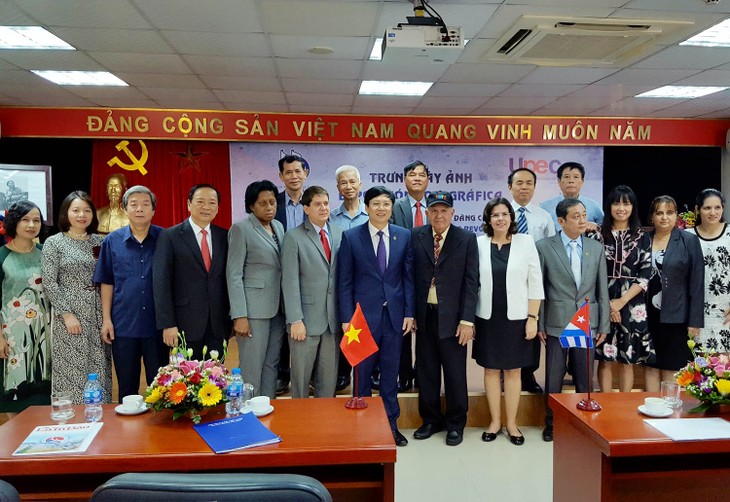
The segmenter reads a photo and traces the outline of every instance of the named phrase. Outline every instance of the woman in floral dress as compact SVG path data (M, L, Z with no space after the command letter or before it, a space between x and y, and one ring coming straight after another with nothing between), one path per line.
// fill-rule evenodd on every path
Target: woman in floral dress
M596 358L599 362L598 369L599 384L604 392L612 391L613 385L613 367L619 362L619 389L623 392L632 391L634 380L634 365L643 365L654 361L655 355L652 340L648 329L646 305L646 291L652 271L651 258L651 241L642 229L637 213L637 199L632 189L624 184L611 189L606 199L605 216L601 236L606 254L609 284L611 330L604 343L596 347Z
M53 354L52 391L71 391L74 404L83 404L83 388L89 373L96 373L102 386L103 402L111 403L112 378L110 346L103 342L99 334L102 322L100 296L92 281L98 255L103 237L95 233L98 223L95 207L89 195L77 190L68 195L61 204L58 223L61 232L47 239L43 248L42 267L44 285L53 306Z
M2 286L2 335L0 339L0 355L2 367L0 374L0 412L18 412L31 405L50 404L51 368L50 304L44 291L41 279L41 245L34 242L42 227L41 210L31 201L19 201L10 207L4 220L6 235L13 240L0 249L0 282Z
M699 340L703 348L713 352L730 352L730 229L723 217L725 198L720 191L713 189L705 189L698 194L695 207L696 217L696 226L686 230L699 238L703 253L705 270L704 326L700 331Z

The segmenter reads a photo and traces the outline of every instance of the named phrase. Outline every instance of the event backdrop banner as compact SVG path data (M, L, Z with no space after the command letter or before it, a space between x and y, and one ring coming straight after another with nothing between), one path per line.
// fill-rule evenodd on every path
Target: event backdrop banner
M244 195L246 187L253 181L267 179L273 182L283 191L283 184L278 175L278 159L285 154L299 154L307 160L311 170L305 186L320 185L330 193L330 206L333 210L341 204L334 174L338 167L346 164L353 165L359 169L364 191L375 185L384 185L393 190L398 198L406 194L403 179L403 167L415 160L420 160L429 167L431 174L428 191L447 190L454 196L456 213L454 221L457 225L475 232L481 232L482 213L487 202L493 198L503 196L512 200L506 183L509 172L525 166L536 172L538 179L534 201L539 202L559 195L556 172L561 163L568 161L579 162L586 167L586 180L581 194L602 203L603 147L502 147L349 145L246 143L230 143L231 185L233 222L245 218Z

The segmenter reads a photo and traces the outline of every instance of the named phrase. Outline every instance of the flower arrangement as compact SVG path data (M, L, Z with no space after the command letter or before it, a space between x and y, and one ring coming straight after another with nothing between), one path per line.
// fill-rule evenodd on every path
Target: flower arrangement
M676 226L682 229L691 228L695 226L696 219L696 215L694 211L690 211L685 204L685 212L678 212Z
M730 404L730 356L724 353L713 354L703 350L695 350L696 344L691 334L688 344L694 358L683 368L675 374L676 382L685 387L686 392L691 396L699 400L701 404L689 412L704 412L712 407L726 404Z
M179 348L173 348L169 364L160 368L153 382L148 388L145 394L145 401L155 412L167 409L173 410L173 421L187 414L197 425L201 420L201 411L226 402L225 391L229 383L226 369L222 362L218 360L219 353L213 349L210 353L210 359L205 359L208 347L203 347L203 360L191 360L193 350L187 348L184 333L179 333ZM224 340L224 349L223 360L225 360L227 346Z

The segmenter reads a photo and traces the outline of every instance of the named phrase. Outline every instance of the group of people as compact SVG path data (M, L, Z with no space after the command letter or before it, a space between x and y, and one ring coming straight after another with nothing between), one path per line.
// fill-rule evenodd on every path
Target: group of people
M506 183L513 198L493 198L484 208L481 237L454 225L455 205L450 192L427 190L431 172L420 160L403 168L407 196L397 200L390 189L375 185L364 192L357 167L342 165L335 174L342 204L330 212L330 194L320 186L304 188L309 168L303 158L289 154L278 161L284 192L269 180L253 181L244 192L247 217L226 230L214 225L221 194L210 184L193 185L188 194L189 219L166 230L152 224L157 200L146 186L113 187L129 223L105 236L96 233L100 221L93 202L86 192L71 192L61 204L58 234L36 244L43 219L39 208L29 200L15 203L6 213L5 230L11 241L0 250L3 328L0 350L5 365L0 376L0 410L11 411L48 400L49 391L71 390L78 403L87 373L98 372L105 402L111 402L111 362L113 357L121 397L138 392L142 361L148 385L183 336L194 357L203 357L204 348L224 353L224 341L235 335L243 379L253 384L256 393L274 398L283 378L290 379L292 398L330 397L350 383L350 368L340 354L339 343L358 304L380 350L356 366L356 394L367 397L379 388L397 446L409 443L396 427L400 411L396 395L417 383L422 424L413 435L421 441L445 429L447 445L460 445L467 419L467 346L473 341L471 356L482 368L491 420L481 438L488 443L504 432L515 446L525 443L517 422L521 390L541 392L534 377L543 344L546 348L545 394L560 392L568 368L579 392L587 391L592 372L584 353L562 348L559 337L580 306L588 299L600 386L612 391L613 371L619 371L621 391L632 389L634 365L644 366L646 390L655 390L691 357L687 344L688 332L710 351L730 351L730 231L723 220L724 196L714 188L701 191L696 200L697 226L686 231L677 228L677 203L668 195L653 199L649 216L650 232L644 232L638 217L636 194L625 184L611 189L603 207L580 194L586 170L580 163L566 162L556 171L562 195L538 205L532 202L538 176L524 167L511 172ZM543 440L552 441L552 415L548 402ZM441 406L442 375L446 402L444 413ZM501 423L503 387L506 424Z

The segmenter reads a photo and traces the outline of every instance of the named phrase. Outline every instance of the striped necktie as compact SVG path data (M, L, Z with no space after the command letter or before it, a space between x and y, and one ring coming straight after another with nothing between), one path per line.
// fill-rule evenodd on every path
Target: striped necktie
M517 228L518 233L524 234L528 234L528 224L526 216L526 207L521 207L518 209Z

